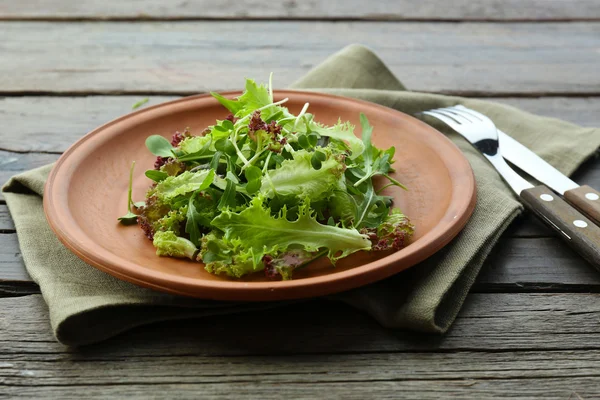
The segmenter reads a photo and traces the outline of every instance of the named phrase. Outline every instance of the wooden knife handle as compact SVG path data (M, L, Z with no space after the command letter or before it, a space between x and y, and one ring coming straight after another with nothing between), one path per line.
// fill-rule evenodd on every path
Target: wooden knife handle
M576 209L544 185L541 185L530 189L523 190L520 195L525 205L539 217L548 226L555 231L577 252L593 266L600 271L600 228Z
M577 188L564 192L564 196L566 200L580 210L580 211L597 224L600 224L600 193L588 185L584 185Z

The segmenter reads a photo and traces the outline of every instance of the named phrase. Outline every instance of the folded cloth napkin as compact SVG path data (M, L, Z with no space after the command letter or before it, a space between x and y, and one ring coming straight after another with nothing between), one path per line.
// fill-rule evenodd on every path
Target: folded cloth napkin
M43 186L52 164L13 177L2 189L15 224L25 265L30 275L39 285L48 308L56 340L68 345L81 345L100 341L136 326L159 321L247 311L260 308L285 306L288 302L254 303L238 303L207 301L170 295L138 287L116 279L86 264L61 245L47 225L42 206ZM368 313L384 326L392 328L442 333L449 328L460 309L485 259L501 234L522 210L522 206L489 163L462 138L437 121L430 119L429 123L448 135L467 157L475 173L478 199L474 214L463 230L451 243L421 264L388 279L346 292L328 296L324 299L344 302ZM488 115L499 127L544 158L565 174L570 174L600 146L600 129L580 127L560 120L536 116L502 104L478 100L407 91L377 56L363 46L353 45L343 49L326 60L294 84L293 88L319 91L371 101L410 114L427 109L462 104Z

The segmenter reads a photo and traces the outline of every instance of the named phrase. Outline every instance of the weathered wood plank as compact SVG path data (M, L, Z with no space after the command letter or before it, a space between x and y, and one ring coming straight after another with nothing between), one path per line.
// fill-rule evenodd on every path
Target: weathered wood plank
M49 328L46 306L40 295L8 298L0 298L0 353L6 362L31 359L33 353L44 355L49 360L115 360L132 357L179 357L306 354L342 354L400 352L504 351L579 350L600 351L600 294L470 294L453 327L444 336L397 331L383 328L368 316L344 305L322 301L299 304L269 311L160 323L138 328L98 344L79 349L65 347L55 341Z
M66 0L56 1L15 2L10 0L0 0L0 19L194 19L270 19L353 19L376 20L492 20L527 20L525 21L588 19L600 18L600 8L597 2L590 0L559 1L537 0L518 1L486 0L475 2L464 0L449 2L441 0L424 2L416 0L399 2L392 0L386 0L366 3L358 0L308 1L294 1L274 2L265 0L239 1L230 0L218 2L203 0L195 0L180 2L165 2L157 0L119 2L114 0L99 2L92 0L82 0L75 2Z
M5 232L13 232L15 228L9 212L7 206L4 204L0 204L0 233Z
M147 96L140 95L136 96L98 96L76 97L8 97L0 98L0 107L4 124L0 128L1 146L2 150L61 152L67 149L72 143L91 130L107 122L130 112L132 105ZM552 116L585 126L600 126L600 97L583 98L547 97L545 98L499 98L490 100L511 105L539 115ZM174 96L149 96L149 101L146 106L158 104L178 98ZM3 154L3 157L14 158L18 156ZM597 180L600 184L600 171Z
M600 273L558 239L559 238L503 238L489 257L473 289L475 291L501 290L505 289L517 291L522 290L564 290L573 289L589 291L600 291Z
M382 395L397 398L414 398L418 390L419 398L439 398L439 390L444 390L444 395L470 395L511 397L525 394L529 397L565 399L575 391L582 396L600 395L600 388L591 384L600 381L600 351L557 351L553 352L517 352L495 353L462 352L454 353L412 353L331 355L309 355L261 357L169 357L126 357L107 361L81 359L77 361L45 355L26 355L17 359L7 358L5 362L0 361L0 385L6 385L7 394L18 397L38 393L52 393L53 397L68 398L90 391L105 395L125 386L125 391L133 391L133 387L140 389L133 398L149 396L168 385L170 396L175 397L182 393L190 393L195 387L205 397L239 393L256 395L262 391L261 385L281 385L276 398L291 397L297 390L302 398L334 386L338 398L371 398L371 387ZM521 392L524 388L523 380L527 383L526 392ZM353 389L344 388L342 382ZM401 392L391 390L402 388Z
M0 127L1 147L4 150L23 151L62 152L78 139L95 128L118 117L131 112L134 104L147 96L97 96L75 97L54 97L8 97L0 98L0 108L4 124ZM144 107L172 100L179 97L151 96ZM19 162L28 160L14 154L6 155L2 154L1 158L11 160L17 157ZM5 169L5 163L15 166L15 161L0 161L0 168Z
M39 93L43 92L80 93L142 92L179 94L239 88L244 75L265 81L270 71L274 72L276 87L287 86L336 51L351 43L362 43L374 49L396 74L413 90L471 94L544 93L565 93L596 94L600 92L600 78L597 73L600 55L596 50L600 44L600 23L489 24L483 23L440 24L436 23L302 22L184 22L176 23L168 22L125 24L108 22L56 24L41 22L4 22L0 30L3 58L0 64L0 89L12 93Z
M30 282L31 280L26 271L19 247L17 236L14 232L9 234L0 234L0 282L5 284L8 282Z
M79 357L73 359L63 354L25 354L16 356L0 354L0 372L4 384L19 386L77 386L83 384L101 385L115 383L123 384L218 383L238 382L250 378L272 383L354 381L396 380L400 381L434 379L498 379L600 376L600 350L556 351L461 352L431 353L393 353L341 354L333 359L328 354L265 356L211 356L187 355L177 356L161 355L153 357L134 356L126 358L112 357L105 359L96 359L92 357Z
M59 158L60 154L40 153L17 153L4 151L0 149L0 186L5 184L11 177L21 172L49 164L55 161ZM5 218L4 213L0 210L0 225ZM0 191L0 201L4 198L3 194ZM1 132L0 137L5 137ZM0 230L2 230L1 225Z
M99 385L87 384L83 386L12 387L8 385L6 392L13 398L37 398L41 396L64 399L123 398L137 399L158 398L165 394L180 399L196 399L201 392L202 398L219 399L228 399L240 397L254 399L275 399L290 398L303 400L323 398L332 399L435 399L443 398L462 399L539 399L549 400L590 399L597 398L599 379L595 376L578 378L520 379L489 379L477 381L461 379L439 380L368 380L357 382L320 382L317 377L313 377L314 382L280 382L275 378L266 380L254 377L244 377L237 382L222 384L215 383L203 384L159 384L145 385L139 384L123 385L115 384Z

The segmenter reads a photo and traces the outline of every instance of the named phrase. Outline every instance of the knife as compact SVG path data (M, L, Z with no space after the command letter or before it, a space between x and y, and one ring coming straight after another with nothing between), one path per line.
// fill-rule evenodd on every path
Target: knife
M595 268L600 271L600 228L571 205L549 188L542 184L535 187L509 166L503 156L504 148L500 145L499 134L493 122L484 115L461 105L451 107L441 108L418 113L434 117L446 123L479 150L516 194L527 209L531 211L550 228L557 232L562 239L585 259Z
M503 157L522 170L534 178L543 183L558 193L564 196L565 200L597 224L600 224L600 192L587 185L581 186L563 174L532 151L505 133L498 129L499 142Z

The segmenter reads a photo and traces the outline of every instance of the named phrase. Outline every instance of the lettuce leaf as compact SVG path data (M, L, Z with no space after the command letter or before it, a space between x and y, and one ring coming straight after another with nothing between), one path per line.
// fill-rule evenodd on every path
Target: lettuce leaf
M186 154L190 154L197 153L206 148L205 146L211 142L211 136L194 136L186 138L179 144L179 148Z
M328 127L314 121L311 116L309 119L307 116L308 126L308 130L316 133L322 136L325 136L342 141L348 146L351 151L349 158L353 160L360 156L364 152L365 148L363 141L354 134L354 126L349 122L342 123L340 119L335 125Z
M239 213L224 211L212 221L212 225L222 231L226 239L238 239L242 241L244 247L265 254L276 251L284 251L290 248L300 248L310 252L316 251L320 249L327 249L328 256L332 262L361 250L367 250L371 249L371 243L366 235L361 234L355 229L348 229L335 226L323 225L317 222L308 199L299 207L297 220L289 221L286 217L286 211L284 207L278 217L272 217L270 210L263 206L263 196L257 196L251 200L250 206Z
M211 232L203 237L199 256L205 264L205 269L209 272L217 275L221 274L225 274L231 277L240 278L245 275L260 271L264 269L261 252L255 252L253 248L249 248L245 247L240 239L229 239Z
M186 171L177 176L170 176L157 184L152 193L164 202L168 202L177 196L182 195L199 190L204 190L211 184L214 178L215 174L214 170L203 170L195 172Z
M172 231L159 231L154 234L153 244L156 248L156 254L159 256L167 256L181 258L190 258L194 261L197 250L196 246L188 240L178 236Z
M327 159L321 163L321 168L317 170L311 165L311 158L314 153L304 150L298 150L293 155L293 159L283 161L280 168L274 170L270 170L262 177L261 192L268 197L272 198L277 195L282 196L296 196L307 197L314 201L322 199L326 193L330 193L333 188L337 187L340 180L346 167L342 158L332 155L329 151L327 154Z

